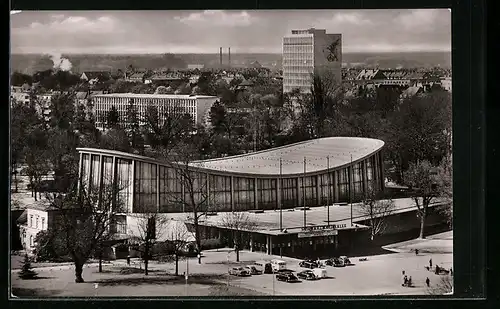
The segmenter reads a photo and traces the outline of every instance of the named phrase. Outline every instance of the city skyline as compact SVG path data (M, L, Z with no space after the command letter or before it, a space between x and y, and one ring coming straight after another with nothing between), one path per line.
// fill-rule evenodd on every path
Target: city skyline
M11 52L18 54L40 53L93 54L190 53L203 54L216 54L221 46L225 48L231 47L231 53L281 53L283 36L293 29L304 29L312 27L343 34L343 53L370 52L384 52L451 51L451 12L447 9L426 9L424 10L309 10L305 11L291 10L267 11L146 11L83 11L75 12L53 11L40 12L24 11L11 14Z

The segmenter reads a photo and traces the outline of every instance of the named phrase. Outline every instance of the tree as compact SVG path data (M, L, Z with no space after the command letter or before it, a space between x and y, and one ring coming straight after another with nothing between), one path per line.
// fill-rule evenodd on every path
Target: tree
M232 235L232 241L234 245L234 249L236 253L236 261L239 262L239 253L243 246L244 238L244 233L252 232L256 227L256 222L252 220L248 214L244 212L230 212L222 214L221 223L222 227L228 230Z
M86 181L82 179L79 188L75 184L68 194L63 195L58 193L46 196L50 204L50 207L56 211L55 222L52 228L59 239L59 245L57 255L61 256L68 255L70 256L75 266L75 283L85 282L82 276L83 272L83 267L88 260L96 251L103 242L112 238L113 234L112 229L112 225L114 222L114 213L121 211L122 203L116 198L123 187L117 184L109 184L110 180L103 180L103 185L99 188L89 188Z
M48 158L51 164L51 168L54 172L55 186L59 192L67 192L71 186L72 182L76 181L78 177L78 167L79 155L76 149L78 146L78 139L72 130L64 130L57 128L47 130L48 139L52 142L48 143L47 152Z
M371 240L374 240L374 237L379 234L384 232L387 226L386 218L394 211L395 205L392 200L380 200L381 194L377 194L374 190L367 190L365 195L360 206L360 213L364 216L368 217L370 224Z
M183 189L184 194L174 194L169 195L170 203L180 206L185 211L190 213L188 220L193 226L196 245L196 250L201 254L201 243L202 237L200 225L200 218L208 213L214 205L215 196L209 196L208 191L207 175L198 171L194 171L190 166L191 162L197 159L197 155L194 150L196 148L188 141L183 143L179 143L175 150L175 154L167 156L161 155L164 157L171 157L168 161L176 163L170 163L169 167L173 169L176 181ZM201 256L198 261L201 263Z
M152 257L152 249L159 239L163 237L168 224L168 220L160 214L153 212L149 209L141 209L140 212L133 215L135 222L129 233L133 235L132 240L138 243L142 258L144 262L144 274L148 276L148 267L149 261Z
M14 86L21 86L25 84L27 84L31 85L33 81L31 75L24 74L16 71L11 74L10 84Z
M100 147L104 149L116 150L126 152L130 152L131 149L127 134L123 129L119 127L115 127L108 130L103 134L100 140Z
M413 193L412 199L413 199L417 207L417 216L420 220L420 231L419 238L424 238L424 230L429 206L432 200L439 196L436 179L435 168L426 160L415 163L411 162L408 169L405 173L405 182Z
M26 144L24 152L24 161L27 165L26 172L29 178L32 195L38 201L37 193L41 194L40 190L43 177L47 175L50 170L49 158L47 148L48 141L46 131L40 128L35 127L27 134Z
M24 260L22 268L19 274L19 277L22 279L34 279L37 277L37 273L33 270L30 260L27 253L24 258Z
M391 128L391 149L397 156L397 164L402 172L408 168L410 162L415 163L420 160L426 160L430 162L434 165L438 165L444 157L450 153L450 149L451 115L451 96L445 92L434 92L423 95L411 97L403 100L397 111L390 116Z
M451 156L446 156L439 165L437 169L437 183L438 189L442 198L444 198L445 202L444 206L440 208L440 212L445 216L450 227L453 225L453 179L452 175L453 173L453 169L451 160Z
M167 87L163 86L158 86L155 91L155 94L167 94L169 91L168 92Z
M441 277L440 275L437 284L433 285L428 288L427 289L426 294L431 295L445 295L453 292L453 277L450 275L442 275Z
M192 233L187 229L186 225L182 222L174 220L170 220L168 224L168 231L166 235L167 241L171 244L174 253L176 266L175 269L175 275L178 276L179 264L179 257L183 248L185 248L187 244L191 241L192 237Z
M115 106L113 105L108 113L107 112L106 123L108 128L114 128L118 126L119 124L119 114Z
M132 149L137 150L140 154L144 154L144 141L141 134L140 130L139 117L137 109L134 103L133 99L131 99L127 108L127 119L129 139L131 141L131 145Z
M11 165L12 171L15 171L17 164L22 162L25 157L26 151L30 149L26 146L30 146L29 142L37 142L32 139L28 139L31 133L38 128L40 129L44 126L43 122L36 110L33 104L26 104L15 101L11 106L10 138L11 160ZM44 131L41 130L40 134Z
M181 106L173 106L170 111L164 114L161 119L157 108L153 106L149 106L146 110L145 117L145 131L146 141L152 148L162 148L167 155L180 142L184 140L191 135L194 130L194 123L190 114L186 113Z

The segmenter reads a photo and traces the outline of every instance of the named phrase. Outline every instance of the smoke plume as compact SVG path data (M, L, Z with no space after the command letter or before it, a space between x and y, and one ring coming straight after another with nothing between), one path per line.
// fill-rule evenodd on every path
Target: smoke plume
M68 71L70 71L72 67L72 63L69 60L69 59L62 57L63 56L59 53L54 53L50 54L50 59L52 60L53 64L53 68L57 70Z

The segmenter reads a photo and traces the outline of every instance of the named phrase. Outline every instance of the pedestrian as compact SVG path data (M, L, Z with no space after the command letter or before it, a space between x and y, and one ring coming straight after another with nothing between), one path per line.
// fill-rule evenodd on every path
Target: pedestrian
M438 275L440 270L440 267L437 265L436 264L435 270L435 274Z
M405 273L405 270L402 270L402 274L404 277Z
M410 276L408 280L407 284L410 288L412 285L412 277Z
M428 288L430 285L430 279L427 277L425 281Z
M126 261L127 261L127 265L130 266L130 255L128 255Z
M450 270L450 275L453 276L453 271L451 267Z
M419 250L417 249L415 249L415 254L418 255Z
M404 285L406 286L408 282L408 278L405 274L404 279Z
M432 258L430 258L429 263L430 268L432 268Z

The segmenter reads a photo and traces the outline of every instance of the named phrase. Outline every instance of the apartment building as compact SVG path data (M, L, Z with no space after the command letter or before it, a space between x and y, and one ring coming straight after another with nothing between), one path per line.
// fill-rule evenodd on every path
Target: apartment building
M283 58L282 62L283 70L283 93L289 93L298 88L302 93L309 93L311 85L311 77L313 73L327 73L332 76L341 84L342 44L342 38L341 34L329 34L323 29L316 29L313 28L305 30L292 30L290 35L283 37Z
M191 115L196 124L202 124L206 113L209 113L211 106L219 99L214 96L192 95L153 94L114 93L110 94L95 95L93 99L96 121L96 125L99 129L104 130L108 113L113 106L117 109L119 116L119 123L126 127L127 113L128 107L132 101L137 110L141 121L145 115L148 107L153 106L157 108L159 116L160 126L165 115L171 113L187 113Z

